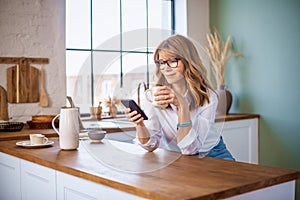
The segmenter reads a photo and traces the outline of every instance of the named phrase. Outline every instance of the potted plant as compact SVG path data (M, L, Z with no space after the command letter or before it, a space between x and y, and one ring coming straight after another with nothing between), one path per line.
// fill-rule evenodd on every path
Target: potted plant
M242 57L242 54L238 53L229 53L232 44L231 37L232 36L228 36L224 44L220 36L220 35L216 29L211 33L207 34L208 45L206 48L206 50L210 58L210 59L212 66L213 73L215 76L217 87L216 91L219 97L219 103L217 111L217 115L221 115L228 114L232 101L232 97L231 93L227 90L225 88L225 67L228 60L232 57Z

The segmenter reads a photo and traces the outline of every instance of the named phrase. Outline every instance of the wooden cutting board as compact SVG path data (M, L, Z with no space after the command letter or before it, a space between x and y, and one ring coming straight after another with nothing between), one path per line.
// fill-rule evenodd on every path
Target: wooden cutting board
M11 103L27 103L38 102L39 100L39 69L36 68L32 66L30 66L28 62L24 62L26 63L21 63L14 66L8 68L7 71L7 90L8 102Z
M39 69L29 65L32 64L48 64L50 59L46 58L24 57L0 57L0 64L15 64L15 66L9 67L7 70L7 98L9 103L24 103L39 102Z
M9 119L8 114L7 96L7 93L5 89L0 85L0 120L7 120Z

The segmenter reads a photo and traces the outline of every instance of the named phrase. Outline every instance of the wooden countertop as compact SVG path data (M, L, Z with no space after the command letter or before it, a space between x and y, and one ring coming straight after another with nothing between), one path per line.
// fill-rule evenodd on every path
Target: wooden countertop
M34 133L42 133L46 135L48 137L58 137L57 133L52 129L30 129L28 125L25 125L22 131L14 132L0 132L0 141L9 140L14 140L21 139L25 140L29 138L29 134ZM101 128L109 133L118 132L131 131L135 131L135 127L131 125L127 124L119 124L117 123L123 120L120 118L113 118L111 119L107 118L109 119L104 119L99 122L106 122L112 124L112 126L107 125L103 128ZM216 118L216 122L228 121L241 120L257 118L259 118L259 115L255 114L231 114L224 116L220 116ZM83 122L88 120L86 118Z
M184 156L180 154L159 149L151 153L147 152L140 148L128 143L122 143L108 140L104 140L100 143L91 143L89 140L85 141L81 141L78 150L72 151L64 151L59 148L57 138L50 138L55 141L54 146L48 148L32 149L28 149L16 146L18 140L0 141L0 151L50 168L105 185L133 194L151 199L221 199L278 184L298 179L300 178L300 172L298 171L237 162L211 158L200 158L197 156ZM146 169L146 171L135 172L135 173L128 171L128 169L141 170ZM149 163L153 164L153 171L142 167L148 167ZM117 170L116 166L124 166ZM134 151L134 153L128 153L128 151ZM131 164L133 168L129 168Z

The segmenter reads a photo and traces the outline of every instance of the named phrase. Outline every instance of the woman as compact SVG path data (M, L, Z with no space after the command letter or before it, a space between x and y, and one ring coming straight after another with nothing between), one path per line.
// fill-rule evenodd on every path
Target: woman
M185 155L196 155L220 158L230 160L234 159L224 144L221 136L214 126L215 117L218 100L217 96L214 92L208 80L206 71L195 47L191 41L185 37L180 35L173 35L165 40L159 45L154 54L154 59L156 66L156 71L157 85L161 85L154 94L154 99L158 105L163 105L168 104L167 108L163 108L155 106L149 102L144 102L144 111L149 119L145 120L135 111L131 111L128 108L126 112L128 119L136 124L137 136L135 140L141 146L149 151L153 151L159 147L170 150L180 152Z

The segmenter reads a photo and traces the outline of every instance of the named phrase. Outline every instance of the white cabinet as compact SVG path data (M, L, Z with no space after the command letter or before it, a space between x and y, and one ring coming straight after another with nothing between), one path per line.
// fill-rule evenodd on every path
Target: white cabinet
M55 170L30 162L23 160L21 160L21 188L22 200L29 200L36 199L51 200L56 199L56 179Z
M0 152L0 200L31 200L35 199L48 200L92 200L108 200L112 199L133 200L145 199L104 185L99 184L58 171L24 160Z
M234 121L220 122L216 123L219 132L220 130L222 135L225 143L230 152L231 152L237 161L246 162L256 164L258 164L258 117L253 119L235 120Z
M228 200L295 200L295 189L296 181L291 181L279 184L265 188L246 193L225 199Z
M21 199L21 195L20 190L21 192L20 186L21 188L20 181L20 159L17 158L0 152L0 199L7 200L19 200Z
M67 174L57 171L57 200L92 200L90 199L97 200L108 200L115 199L130 200L134 200L145 199L122 191L103 185L99 184L83 179Z

